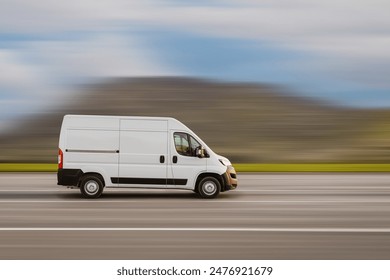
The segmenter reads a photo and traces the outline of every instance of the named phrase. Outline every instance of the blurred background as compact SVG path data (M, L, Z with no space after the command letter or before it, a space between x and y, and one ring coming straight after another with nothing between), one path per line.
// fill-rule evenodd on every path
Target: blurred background
M377 0L278 1L234 0L221 1L159 0L130 1L122 0L79 1L17 0L0 0L0 163L22 162L53 163L57 162L57 149L60 126L64 114L91 114L165 116L178 118L192 129L217 152L226 156L236 163L386 163L390 155L390 24L389 1Z

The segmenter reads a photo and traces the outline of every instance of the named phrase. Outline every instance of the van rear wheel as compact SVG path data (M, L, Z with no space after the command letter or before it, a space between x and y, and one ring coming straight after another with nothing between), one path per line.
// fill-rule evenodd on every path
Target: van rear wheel
M80 183L80 190L82 194L85 198L96 198L100 197L103 191L104 187L102 180L97 176L93 175L88 175L84 177L83 177Z
M216 178L212 177L204 177L199 183L198 188L198 192L202 198L215 198L219 193L221 189L221 186L219 182Z

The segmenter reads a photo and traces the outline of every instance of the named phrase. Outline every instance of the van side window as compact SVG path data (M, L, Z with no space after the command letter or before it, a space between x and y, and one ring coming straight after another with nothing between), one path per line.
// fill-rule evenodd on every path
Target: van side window
M174 140L176 151L181 155L187 156L191 156L191 151L189 143L188 134L184 133L174 133Z
M188 134L186 133L176 132L178 133L174 133L174 139L176 151L180 154L186 156L191 156L195 157L196 155L196 148L200 147L201 145L198 141Z

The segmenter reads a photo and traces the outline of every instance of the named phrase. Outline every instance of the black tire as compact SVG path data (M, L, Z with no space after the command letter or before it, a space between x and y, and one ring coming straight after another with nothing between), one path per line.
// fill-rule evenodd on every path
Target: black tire
M220 183L216 178L212 177L206 177L201 180L200 181L197 188L198 192L202 198L206 198L209 199L214 198L220 193L221 187Z
M80 183L80 190L83 197L88 198L96 198L100 197L103 191L104 187L104 185L102 179L95 175L87 175L82 178L82 179Z

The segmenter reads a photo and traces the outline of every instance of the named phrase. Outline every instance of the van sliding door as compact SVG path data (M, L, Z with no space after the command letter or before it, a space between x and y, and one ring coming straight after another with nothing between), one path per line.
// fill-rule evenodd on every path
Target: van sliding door
M120 141L119 164L119 177L113 179L118 183L119 187L166 187L167 181L168 140L167 129L168 125L167 121L161 120L127 120L125 119L120 121Z

